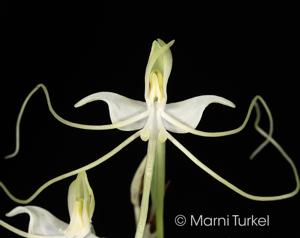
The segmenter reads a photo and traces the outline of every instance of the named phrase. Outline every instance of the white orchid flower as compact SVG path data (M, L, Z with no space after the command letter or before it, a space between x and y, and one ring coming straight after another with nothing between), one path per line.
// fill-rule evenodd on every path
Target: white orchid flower
M20 206L7 213L8 218L20 214L28 214L30 219L27 233L18 229L1 220L0 221L0 225L22 237L35 238L97 238L92 228L91 221L95 206L94 194L89 184L87 176L85 172L81 172L69 187L68 196L68 207L70 218L70 223L68 224L60 220L43 208L36 206Z
M19 128L22 115L26 105L33 94L40 88L44 91L49 109L53 116L62 123L77 128L91 130L99 130L118 129L126 131L137 131L114 149L95 161L83 167L60 176L47 182L42 186L28 199L19 199L12 195L0 181L1 186L10 198L19 203L26 203L31 201L44 189L51 184L84 170L90 169L107 160L134 140L139 137L148 143L148 147L144 163L143 193L138 215L136 238L142 238L144 233L149 205L150 190L156 218L156 234L158 238L163 238L163 207L165 176L165 141L169 140L192 161L203 170L220 182L235 192L246 198L259 201L268 201L284 199L291 197L298 193L300 186L298 172L292 160L279 144L272 138L273 128L273 122L271 112L262 97L257 96L252 100L246 117L241 126L235 129L221 132L208 132L196 130L198 124L206 107L212 103L217 103L234 108L235 106L232 102L219 96L207 95L195 97L179 102L167 104L167 83L172 69L172 55L170 49L174 41L165 44L161 39L153 42L145 74L145 102L135 100L110 92L100 92L89 95L76 103L75 108L97 100L105 101L108 105L112 124L106 125L87 125L71 122L59 116L52 107L47 89L44 85L40 84L28 95L23 104L17 120L16 137L16 150L6 158L13 157L18 153L20 132ZM231 135L243 131L247 123L254 108L257 116L253 127L266 139L252 154L249 158L254 158L268 143L272 144L281 154L290 165L296 181L296 188L291 192L273 196L259 196L248 193L234 185L216 173L200 161L168 132L181 133L191 133L195 135L209 137L217 137ZM263 106L268 116L270 125L268 133L259 126L260 116L260 108L258 102Z

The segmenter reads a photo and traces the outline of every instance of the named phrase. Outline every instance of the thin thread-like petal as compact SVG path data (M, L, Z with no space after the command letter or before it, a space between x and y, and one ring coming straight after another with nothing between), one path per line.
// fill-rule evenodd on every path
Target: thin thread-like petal
M251 194L246 192L228 181L215 172L199 160L188 150L171 135L170 133L166 132L168 139L180 150L193 162L204 171L221 183L240 195L246 198L257 201L273 201L286 199L295 196L299 192L300 188L300 182L298 172L296 167L293 161L283 149L276 141L260 128L259 129L259 133L269 140L281 154L284 158L290 165L293 172L296 183L295 189L291 192L279 195L271 196L260 196Z
M146 111L147 111L146 103L136 100L134 100L118 94L110 92L99 92L90 95L82 99L74 105L75 107L79 107L84 105L93 101L99 100L104 101L108 104L110 116L112 123L116 123L130 118L134 116L138 115ZM122 127L117 129L125 131L140 130L145 124L146 118L141 120L133 123L127 126Z
M208 105L212 103L217 103L234 108L236 106L232 102L222 97L211 95L205 95L203 96L199 96L195 97L182 101L174 103L167 104L165 108L165 112L191 128L196 128L199 123L202 116L203 112ZM177 127L165 120L163 120L166 130L177 133L188 133L181 128Z

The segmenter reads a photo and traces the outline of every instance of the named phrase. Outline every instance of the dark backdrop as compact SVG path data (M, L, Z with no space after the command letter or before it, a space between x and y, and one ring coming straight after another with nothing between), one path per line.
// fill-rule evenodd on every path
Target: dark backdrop
M297 72L298 40L293 13L279 7L274 11L268 7L263 10L241 10L228 13L211 11L208 15L204 8L174 9L162 9L156 4L136 10L128 11L117 5L113 9L102 6L9 6L7 15L2 18L1 39L1 138L0 149L1 157L13 150L15 121L22 102L28 93L39 83L44 83L48 88L54 109L63 117L72 121L93 124L110 123L106 104L99 102L92 103L80 109L73 108L74 103L85 96L98 91L112 91L134 99L144 100L144 72L153 39L161 38L166 41L176 40L172 50L174 63L168 86L168 101L172 102L203 94L215 94L233 101L237 107L233 109L214 104L207 108L198 127L209 132L235 128L243 121L251 99L258 94L263 96L272 110L275 126L274 138L284 147L299 168L298 136L299 132ZM167 146L167 178L169 182L165 202L165 237L253 237L283 237L290 231L299 235L298 222L293 218L299 214L299 195L291 199L273 202L256 202L243 198L222 185L198 168L168 141ZM111 150L132 133L115 130L98 132L78 130L61 125L48 112L43 94L39 92L32 98L24 115L21 127L21 150L16 158L9 160L0 160L0 179L19 197L26 198L48 179L92 161ZM253 130L254 116L243 133L225 138L202 138L187 134L174 136L204 163L236 185L253 194L272 195L289 192L295 187L290 168L272 146L268 146L255 161L249 161L248 156L263 139ZM88 172L90 182L96 196L96 208L93 220L97 235L111 237L133 237L135 229L133 213L129 198L129 186L135 170L146 152L146 144L138 139L107 162ZM173 223L177 214L216 217L238 214L242 217L270 215L270 225L266 227L194 227L188 226L178 227ZM68 222L67 201L67 189L73 178L69 178L50 187L31 203L45 208L64 221ZM0 215L2 219L25 230L28 219L25 215L7 219L4 214L17 206L0 191ZM0 237L16 237L0 228ZM267 129L266 114L263 113L262 126Z

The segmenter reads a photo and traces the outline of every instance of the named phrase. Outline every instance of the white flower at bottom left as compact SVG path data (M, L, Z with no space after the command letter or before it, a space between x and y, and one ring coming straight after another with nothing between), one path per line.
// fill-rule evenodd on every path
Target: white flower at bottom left
M6 215L10 217L23 213L28 214L30 218L28 228L28 232L25 232L18 229L1 220L0 221L0 225L17 234L23 237L32 238L97 238L91 225L91 221L95 206L94 194L90 186L85 172L80 172L75 180L73 181L69 187L68 196L68 206L70 218L70 223L68 224L57 218L45 209L37 206L18 206L8 213Z

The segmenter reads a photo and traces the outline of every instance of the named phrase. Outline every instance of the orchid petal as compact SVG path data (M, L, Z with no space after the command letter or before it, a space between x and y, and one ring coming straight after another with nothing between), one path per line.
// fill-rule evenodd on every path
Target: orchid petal
M77 178L73 181L69 187L68 198L68 206L70 217L70 223L68 227L65 232L66 235L72 237L84 237L91 232L91 221L93 214L95 206L94 194L89 184L86 172L83 171L78 174Z
M167 83L171 72L172 66L172 54L170 48L174 43L174 40L170 42L167 44L163 41L159 39L157 41L153 41L151 50L146 68L145 77L145 96L146 100L147 100L149 96L150 76L152 72L157 71L161 73L163 77L163 81L161 86L163 87L163 91L165 98L165 100L167 95L166 90Z
M196 128L200 121L202 116L203 112L208 105L212 103L219 103L233 108L236 106L232 102L222 97L211 95L206 95L200 96L195 97L182 101L174 103L167 104L165 108L165 112L178 120L183 123L191 127L192 128ZM170 123L165 120L163 120L166 130L177 133L188 133L184 129L177 127Z
M113 124L130 118L137 115L147 111L146 103L136 100L131 99L115 93L109 92L99 92L90 95L82 99L74 105L75 107L79 107L84 105L93 101L99 100L104 101L108 104L109 108L110 118ZM138 121L126 126L117 129L125 131L140 130L145 124L146 120L144 119L139 121Z
M68 225L51 214L51 213L44 209L40 207L36 206L20 206L13 209L13 210L6 214L9 217L11 217L19 214L26 213L29 215L30 219L29 224L28 231L30 234L34 234L52 236L58 236L65 237L64 235L64 231L67 227Z

